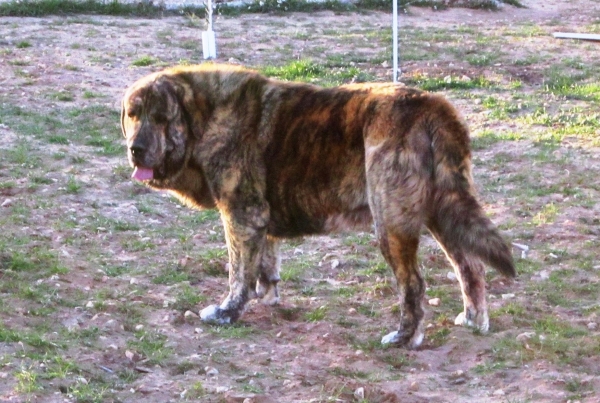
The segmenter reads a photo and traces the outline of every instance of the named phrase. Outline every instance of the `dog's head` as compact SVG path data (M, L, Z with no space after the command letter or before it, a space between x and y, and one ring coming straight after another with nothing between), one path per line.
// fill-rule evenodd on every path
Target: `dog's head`
M162 181L170 179L184 168L186 161L186 151L190 135L190 123L184 107L186 94L186 87L174 77L159 74L145 77L140 80L127 89L122 102L121 122L123 134L126 139L129 163L135 169L132 175L134 179L158 186Z

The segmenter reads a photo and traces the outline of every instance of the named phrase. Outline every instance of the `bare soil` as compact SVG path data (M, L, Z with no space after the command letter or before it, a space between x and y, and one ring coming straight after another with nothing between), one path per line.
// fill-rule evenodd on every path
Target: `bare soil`
M205 298L192 311L220 300L226 292L224 242L217 217L202 220L165 195L152 193L131 182L124 155L102 155L92 146L37 141L34 136L27 138L29 152L41 156L43 166L0 161L0 181L13 183L0 189L0 214L3 231L10 237L27 237L32 244L22 246L24 254L36 245L46 245L70 271L37 280L73 302L75 306L57 304L47 315L32 315L30 301L4 289L0 317L5 328L26 331L46 322L45 339L58 343L66 333L97 329L92 342L69 341L59 354L77 364L79 372L49 379L38 376L42 389L27 391L21 388L23 368L43 375L44 357L31 343L0 341L0 402L64 402L87 401L154 402L351 402L600 402L600 351L567 363L560 360L561 346L551 355L537 354L522 336L524 347L498 355L499 343L536 330L517 317L552 314L558 322L591 329L584 337L598 341L598 307L567 308L543 302L544 287L532 294L531 283L543 283L553 271L576 266L575 260L556 255L558 249L572 255L597 247L599 204L577 204L560 186L580 187L588 200L598 200L600 189L592 184L600 173L600 150L576 138L565 141L548 152L566 158L563 164L533 162L534 141L498 142L474 151L475 175L487 211L510 239L529 248L514 250L520 268L535 263L539 269L528 271L512 283L489 273L490 309L493 313L490 335L479 335L451 323L461 308L459 286L446 276L451 269L430 236L423 235L421 258L432 298L438 286L450 291L441 296L440 307L428 306L426 342L417 352L378 346L381 335L393 330L397 322L395 287L389 273L366 270L380 260L374 238L366 232L295 240L284 248L283 266L303 269L282 283L282 304L276 308L252 303L239 326L227 330L205 325L176 304L183 282L156 283L155 279L171 266L188 275L185 282ZM0 19L0 102L51 116L56 111L100 105L115 114L106 133L120 137L117 113L124 88L141 76L179 61L201 62L201 33L204 23L188 16L150 19L87 16ZM558 41L549 34L554 31L577 31L600 18L600 4L596 1L528 0L524 10L508 6L496 12L454 8L444 11L413 7L401 19L401 26L427 31L473 29L484 35L511 27L530 27L534 33L525 40L509 39L491 49L509 54L511 61L542 54L548 57L526 66L503 63L476 67L463 60L430 59L402 61L404 75L492 77L523 82L523 95L532 94L544 85L544 70L556 61L572 57L584 64L600 66L600 44ZM320 12L311 14L249 15L216 18L219 62L256 66L277 65L306 58L322 62L333 55L356 60L355 65L381 81L391 77L389 62L372 63L382 52L369 33L390 27L391 15L377 12L345 14ZM450 95L474 131L542 131L510 120L489 124L488 112L470 98ZM155 333L163 337L166 358L154 361L133 342ZM25 140L10 124L0 124L0 151L14 149ZM512 195L514 187L556 184L557 192L531 199ZM533 226L529 223L549 203L565 208L547 225ZM103 392L83 398L72 391L85 385L107 385ZM598 289L597 267L580 279ZM37 188L29 185L34 172L50 180ZM533 173L531 182L496 182ZM155 60L147 67L133 66L144 55ZM70 179L83 186L80 192L67 192ZM439 50L433 40L423 39L423 49ZM65 131L66 135L85 136L76 125ZM132 230L110 227L112 221L132 225ZM125 273L109 274L109 267L126 267ZM63 160L49 158L59 152L70 156ZM322 309L324 319L308 315ZM510 304L525 309L511 314ZM18 214L28 217L19 224Z

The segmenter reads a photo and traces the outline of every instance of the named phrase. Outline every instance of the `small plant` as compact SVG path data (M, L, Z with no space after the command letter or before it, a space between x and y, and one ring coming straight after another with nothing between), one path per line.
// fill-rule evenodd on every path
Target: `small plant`
M158 61L158 60L150 56L144 56L138 59L137 59L131 63L133 66L140 67L144 67L153 65L159 62Z
M38 377L37 373L31 370L31 368L23 368L23 367L15 373L15 377L17 382L15 389L18 393L31 394L41 389L41 386L38 381Z
M325 319L327 315L327 306L320 306L312 311L305 313L304 317L306 321L311 322L317 322Z
M197 306L200 302L204 302L206 299L206 297L200 293L198 289L192 287L186 284L184 284L177 293L173 308L181 311L185 311L189 310L193 311L197 310Z
M80 193L82 189L82 185L73 177L75 176L69 176L66 186L66 189L65 189L68 194L74 194L72 195L78 194Z

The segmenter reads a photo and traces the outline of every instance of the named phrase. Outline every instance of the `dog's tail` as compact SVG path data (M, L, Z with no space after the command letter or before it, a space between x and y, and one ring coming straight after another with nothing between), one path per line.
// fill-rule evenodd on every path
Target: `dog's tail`
M430 116L427 127L431 137L433 188L427 223L428 228L444 249L447 255L462 260L472 257L478 258L508 277L514 277L516 273L510 248L483 210L476 198L471 172L470 138L468 129L454 108L446 101L436 102L436 107Z

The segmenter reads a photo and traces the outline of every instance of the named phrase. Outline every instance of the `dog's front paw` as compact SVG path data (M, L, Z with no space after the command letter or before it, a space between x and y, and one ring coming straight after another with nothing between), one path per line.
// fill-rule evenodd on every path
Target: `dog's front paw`
M414 334L410 338L406 333L399 331L394 331L382 337L381 343L384 345L396 345L401 347L405 347L409 349L414 349L420 346L424 338L424 334L420 330L416 330Z
M269 283L265 284L261 282L257 282L256 291L258 298L260 298L263 304L268 305L275 305L279 303L279 295L277 283Z
M230 317L225 310L216 305L210 305L202 310L200 313L200 317L203 322L221 325L229 324L233 322L231 317Z
M476 328L478 330L483 333L487 333L489 329L489 317L486 311L474 313L469 311L462 311L456 318L454 324L458 325Z

